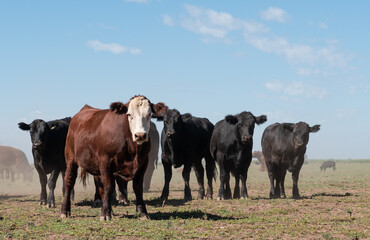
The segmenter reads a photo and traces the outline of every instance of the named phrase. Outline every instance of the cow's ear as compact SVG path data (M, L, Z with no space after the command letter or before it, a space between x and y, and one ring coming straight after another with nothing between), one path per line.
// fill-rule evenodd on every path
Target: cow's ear
M233 124L233 125L237 124L238 120L237 117L236 117L232 115L228 115L225 117L225 121L229 123L229 124Z
M313 132L314 133L319 131L320 129L320 125L315 125L311 127L310 128L310 132Z
M126 105L120 102L114 102L110 105L110 109L113 113L113 111L116 111L117 114L123 114L127 113L128 108L127 107Z
M181 119L182 121L186 121L192 119L192 115L190 113L186 113L182 115L181 114Z
M21 123L18 123L18 126L21 130L28 131L30 130L30 125L23 122L19 122Z
M168 106L167 106L162 102L160 102L156 104L150 104L152 113L152 117L155 118L162 118L163 121L163 116L166 112L168 110Z
M291 123L284 123L282 124L284 128L288 129L289 131L293 132L295 124Z
M267 116L266 115L262 115L258 117L255 117L256 121L256 122L258 125L263 123L267 121Z

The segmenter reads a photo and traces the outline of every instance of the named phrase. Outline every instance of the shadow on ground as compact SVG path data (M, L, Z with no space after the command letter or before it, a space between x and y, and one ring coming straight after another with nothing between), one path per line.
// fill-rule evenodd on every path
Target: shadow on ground
M345 194L329 193L317 193L312 195L312 198L320 196L338 197L344 197L353 196L353 194L346 192Z
M11 199L16 198L23 198L27 196L24 195L0 195L0 201ZM31 201L30 199L29 201ZM32 201L34 201L33 199Z
M202 212L202 211L198 210L196 211L183 211L177 212L179 211L169 212L164 212L149 213L150 219L153 220L160 220L181 219L191 219L208 220L212 221L225 220L234 220L239 219L241 218L228 217L224 217L212 214ZM128 218L130 219L137 218L137 216L133 215L125 215L120 218Z

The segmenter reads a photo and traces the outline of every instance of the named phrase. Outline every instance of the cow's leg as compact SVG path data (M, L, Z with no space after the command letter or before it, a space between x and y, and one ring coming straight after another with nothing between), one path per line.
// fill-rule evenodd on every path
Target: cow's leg
M154 165L154 161L153 163L151 159L150 162L149 161L148 166L144 176L144 180L143 189L144 192L148 192L150 188L151 181L155 167Z
M203 199L205 194L204 183L204 169L202 165L201 160L197 161L196 160L193 164L193 166L197 180L199 188L198 191L198 199Z
M165 182L160 199L162 200L160 201L167 201L169 194L169 187L172 176L172 167L171 163L169 163L162 158L162 163L164 171L165 178Z
M53 170L48 180L49 194L47 203L47 207L50 208L54 208L55 206L55 199L54 192L56 185L57 179L59 175L60 170Z
M233 199L239 199L240 197L240 176L237 172L235 175L235 183L234 192Z
M145 204L143 198L143 181L146 168L147 167L142 167L144 168L141 168L133 180L133 187L136 198L136 211L139 215L140 219L150 219L150 218L147 212Z
M298 182L300 169L299 169L297 170L296 170L292 172L293 188L292 190L293 198L300 198L300 196L298 188Z
M208 154L210 155L205 157L206 163L206 169L207 181L207 185L206 198L211 199L213 198L213 186L212 182L215 176L215 171L216 167L215 165L215 161L210 154Z
M116 181L118 186L119 192L119 199L118 203L121 204L125 205L129 205L128 197L127 186L128 182L124 180L120 177L116 177Z
M190 177L191 165L189 164L185 164L182 172L182 176L185 184L184 191L184 200L187 201L191 201L192 199L190 185Z
M112 208L111 204L113 193L114 190L115 192L115 180L113 175L110 171L110 167L108 163L108 159L102 159L101 157L100 161L101 165L99 166L101 170L100 173L101 173L100 178L101 181L103 186L103 192L100 186L100 188L99 188L102 200L102 204L100 221L111 220L112 218Z
M92 177L94 178L95 192L94 199L92 208L93 207L94 208L101 207L102 205L102 200L100 192L100 186L103 190L102 184L100 180L100 178L101 177L97 176Z
M281 190L280 186L281 188L282 176L282 169L280 168L276 168L275 171L275 181L276 179L275 190L274 189L275 196L273 197L277 198L280 198Z
M71 214L71 196L75 183L77 176L78 165L72 160L68 161L66 162L65 181L65 191L64 198L62 203L61 212L61 218L65 218L70 216Z
M62 184L63 182L62 189L62 193L64 197L65 193L65 171L63 171L61 172L62 176ZM74 198L74 189L72 189L71 195L71 199L73 202Z
M275 190L274 186L275 178L275 171L272 169L268 169L268 174L270 182L270 192L269 197L271 198L275 198Z
M280 169L278 173L279 177L280 181L279 179L280 196L282 198L286 198L284 183L285 182L286 170L284 169Z
M229 182L230 180L230 173L226 171L222 168L220 168L220 186L218 196L218 200L231 199L231 191Z
M217 200L224 200L225 198L225 186L226 176L225 178L226 173L222 165L221 167L219 163L220 175L220 184L218 194Z
M248 193L246 184L247 178L247 171L246 173L241 175L241 198L244 199L248 198Z
M47 193L46 188L47 180L47 176L43 171L38 165L39 164L35 164L35 167L38 173L41 187L40 201L40 205L46 205L47 201Z

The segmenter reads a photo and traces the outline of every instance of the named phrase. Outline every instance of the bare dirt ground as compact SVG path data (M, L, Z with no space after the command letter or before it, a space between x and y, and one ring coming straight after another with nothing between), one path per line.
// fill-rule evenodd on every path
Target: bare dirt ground
M370 160L354 161L337 161L337 170L328 169L320 173L321 161L309 161L309 165L304 165L300 174L299 187L302 198L297 200L291 198L292 181L289 172L286 178L286 199L268 199L269 184L267 173L259 171L259 166L252 163L250 168L247 182L249 199L216 201L219 179L214 184L214 200L197 200L197 185L194 174L190 175L193 201L187 202L183 201L183 183L180 170L174 169L170 189L169 201L164 205L158 200L163 186L163 170L161 165L155 170L150 192L144 194L151 220L145 221L136 218L134 196L131 183L129 183L129 192L130 206L113 206L114 218L109 222L99 222L100 209L91 207L94 194L94 188L92 179L85 190L78 180L75 188L76 198L72 208L72 217L67 219L59 219L62 198L60 178L56 190L56 208L50 209L38 205L40 188L36 171L32 182L24 182L20 178L13 183L8 179L0 179L0 237L7 239L125 239L283 239L369 239L370 213Z

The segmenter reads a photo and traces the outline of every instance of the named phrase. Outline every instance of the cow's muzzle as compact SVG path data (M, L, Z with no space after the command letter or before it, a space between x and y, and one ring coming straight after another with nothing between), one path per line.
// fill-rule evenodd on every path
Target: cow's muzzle
M33 144L33 148L38 149L40 149L42 145L42 143L38 142L34 143Z
M243 144L250 143L252 140L252 136L243 136L242 138L242 142Z
M139 143L137 144L141 144L146 141L147 141L147 133L145 132L138 132L134 134L135 142Z
M169 131L166 133L167 137L169 137L173 136L175 132L171 131Z

